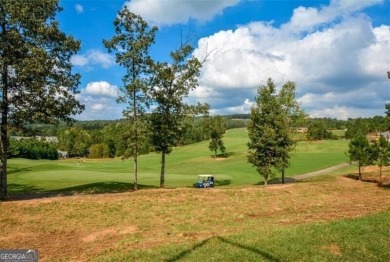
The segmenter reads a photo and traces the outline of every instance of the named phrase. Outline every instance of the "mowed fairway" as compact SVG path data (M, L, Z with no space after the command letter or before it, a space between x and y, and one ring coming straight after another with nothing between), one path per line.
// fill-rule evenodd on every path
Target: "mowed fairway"
M132 188L133 175L132 173L133 167L131 159L123 161L118 158L114 159L86 159L85 164L83 159L73 159L53 161L41 160L9 159L9 193L45 192L78 193L93 193L125 191ZM261 176L256 171L247 161L246 156L248 139L246 129L234 129L228 131L224 138L229 157L216 159L212 158L212 152L208 150L208 142L202 142L187 146L175 148L167 158L166 175L166 187L170 188L185 187L192 187L196 180L198 174L215 174L217 186L224 186L255 185L263 181ZM300 142L292 154L292 165L286 172L287 177L318 170L346 162L347 140L334 140L335 141ZM139 183L141 188L158 187L159 183L160 161L160 154L151 153L140 157L139 162Z

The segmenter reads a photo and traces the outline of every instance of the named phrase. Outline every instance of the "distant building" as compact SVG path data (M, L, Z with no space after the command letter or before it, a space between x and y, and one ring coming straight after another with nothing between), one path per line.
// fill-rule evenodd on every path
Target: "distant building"
M307 133L308 132L308 128L306 127L299 127L297 130L298 133Z
M380 136L382 136L388 140L389 142L390 140L390 131L385 131L387 132L380 133Z
M65 151L57 150L58 154L58 157L61 159L65 159L69 157L68 151Z
M11 136L9 137L13 140L20 141L20 140L25 138L26 137L16 136Z
M44 141L50 143L57 143L59 142L57 137L53 136L35 136L35 139L42 141Z
M59 141L57 137L53 136L42 136L28 137L14 136L9 137L14 140L21 141L19 140L25 139L29 139L33 138L39 141L44 141L50 143L58 143Z

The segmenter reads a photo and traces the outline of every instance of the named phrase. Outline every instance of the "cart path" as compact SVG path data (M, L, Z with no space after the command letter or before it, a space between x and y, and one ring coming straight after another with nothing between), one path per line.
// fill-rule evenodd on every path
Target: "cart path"
M291 177L289 177L290 179L297 180L302 180L308 178L314 177L317 176L330 172L346 167L350 165L349 163L343 163L341 164L327 168L312 172L304 174Z

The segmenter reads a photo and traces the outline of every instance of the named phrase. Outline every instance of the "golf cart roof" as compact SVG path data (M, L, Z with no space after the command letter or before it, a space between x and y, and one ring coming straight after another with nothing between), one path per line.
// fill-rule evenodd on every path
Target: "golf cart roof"
M214 175L210 175L203 174L201 175L197 176L199 177L214 177Z

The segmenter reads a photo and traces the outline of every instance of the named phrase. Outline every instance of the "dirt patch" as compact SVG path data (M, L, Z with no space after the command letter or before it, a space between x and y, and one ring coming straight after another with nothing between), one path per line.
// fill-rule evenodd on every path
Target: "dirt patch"
M323 247L323 249L327 250L330 254L338 256L342 255L342 253L340 247L336 244L330 244L328 245Z
M93 242L99 239L101 239L105 238L110 235L113 235L117 232L113 229L107 228L109 229L106 229L94 232L83 238L81 239L85 242Z
M214 158L213 156L213 160L218 161L224 161L230 158L226 157L220 157Z
M133 226L128 226L130 227L127 227L123 229L118 232L120 235L133 234L137 231L137 227Z
M92 242L106 238L111 236L120 235L134 234L137 230L137 227L133 226L131 226L121 229L108 228L91 233L87 236L81 239L85 242Z

